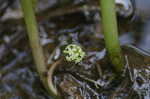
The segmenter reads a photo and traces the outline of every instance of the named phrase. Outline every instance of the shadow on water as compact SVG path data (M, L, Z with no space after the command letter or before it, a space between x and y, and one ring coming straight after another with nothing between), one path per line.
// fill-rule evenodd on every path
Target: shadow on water
M133 34L134 30L133 24L129 22L130 23L124 25L120 24L120 40L122 45L123 53L126 63L124 68L124 72L122 73L122 77L118 78L116 77L112 66L108 60L106 50L104 44L103 36L101 32L101 27L98 11L96 10L93 11L89 10L77 9L77 7L92 1L88 0L74 0L71 2L68 0L63 0L66 2L62 2L62 0L57 0L54 2L49 1L50 5L45 8L56 9L59 13L60 9L65 13L59 14L53 15L48 18L38 17L39 28L41 40L44 50L45 56L47 60L48 65L52 64L59 59L62 55L62 50L67 44L74 43L81 45L86 53L85 59L79 64L69 63L65 61L62 62L55 72L53 78L54 83L64 99L149 99L150 95L150 56L149 52L144 51L136 46L139 41L136 41ZM13 21L17 19L8 19L0 21L0 25L1 29L0 30L0 99L53 99L46 92L40 81L34 65L28 40L24 26L22 23ZM75 5L70 9L74 9L65 14L66 7L63 11L64 5ZM7 0L2 3L0 2L1 5L6 5L11 1ZM44 8L40 8L41 6L46 3L42 2L38 9L44 9ZM4 8L0 8L0 10L5 10Z

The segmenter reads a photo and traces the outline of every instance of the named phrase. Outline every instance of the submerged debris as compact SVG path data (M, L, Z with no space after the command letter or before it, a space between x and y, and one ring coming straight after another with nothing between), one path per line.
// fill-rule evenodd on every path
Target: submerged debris
M138 94L140 98L141 99L149 99L150 97L150 68L148 67L149 68L141 69L134 69L133 72L134 72L133 79L134 79L133 84L133 88Z

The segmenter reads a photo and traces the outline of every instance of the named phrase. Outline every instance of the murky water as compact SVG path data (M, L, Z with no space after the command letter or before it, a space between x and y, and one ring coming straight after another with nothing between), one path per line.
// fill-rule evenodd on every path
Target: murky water
M64 99L84 99L150 99L150 84L149 80L150 72L150 59L149 48L149 44L145 43L145 41L141 41L149 37L150 35L146 33L142 33L144 27L148 32L148 29L141 24L137 25L128 20L123 21L119 21L120 41L122 45L123 52L125 59L126 63L124 71L121 78L116 77L113 69L107 57L107 53L105 48L104 43L99 16L99 12L96 8L95 10L89 8L83 9L85 8L84 3L90 6L97 5L97 3L95 0L92 4L90 0L72 0L74 1L66 0L59 0L53 1L49 0L49 5L43 7L43 4L45 4L46 0L39 4L39 9L50 9L46 11L39 14L38 19L41 42L43 45L45 56L47 60L48 64L52 64L64 55L62 55L62 50L64 46L68 44L75 43L81 45L86 53L86 58L79 64L69 63L64 60L56 70L53 77L54 83L57 87L59 92ZM0 86L0 99L54 99L48 95L42 84L39 79L39 77L35 70L35 66L32 57L31 51L25 29L22 21L21 16L17 19L9 18L0 21ZM2 0L3 3L0 2L1 5L6 6L11 1L7 1ZM48 11L53 13L53 15L46 14ZM9 8L0 8L0 10L4 10ZM136 29L140 28L141 32ZM65 5L69 5L68 9ZM147 47L141 47L142 42L142 45ZM140 46L140 49L136 48Z

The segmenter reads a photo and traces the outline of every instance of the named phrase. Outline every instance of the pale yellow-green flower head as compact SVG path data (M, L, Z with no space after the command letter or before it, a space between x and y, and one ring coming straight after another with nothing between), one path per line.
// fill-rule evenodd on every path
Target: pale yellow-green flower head
M72 62L78 63L82 61L85 56L85 53L79 45L74 44L70 44L68 45L67 45L63 52L66 56L65 57L67 61Z

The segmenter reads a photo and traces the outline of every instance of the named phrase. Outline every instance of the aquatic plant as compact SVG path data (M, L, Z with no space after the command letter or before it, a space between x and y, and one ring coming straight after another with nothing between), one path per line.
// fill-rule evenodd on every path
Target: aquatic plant
M66 60L70 62L73 62L78 63L82 61L85 56L85 53L79 45L74 44L70 44L68 45L67 45L63 52L65 55Z
M58 61L51 66L48 72L48 75L46 76L43 74L47 73L47 69L46 67L45 60L42 47L40 43L39 33L38 31L37 24L33 8L34 8L34 5L31 0L21 0L21 4L24 15L25 22L27 27L27 31L30 43L30 45L32 49L33 56L36 66L36 68L43 83L43 84L50 94L55 97L59 98L59 96L56 89L53 85L52 80L52 75L56 67L61 61L62 60ZM121 51L119 44L117 30L117 25L116 21L115 14L114 0L101 0L101 1L102 21L103 25L105 39L106 47L108 51L110 58L115 67L116 70L120 72L122 70L123 64L122 60ZM73 44L71 44L67 46L63 52L65 55L66 53L66 60L68 61L72 61L76 63L77 63L81 62L85 55L85 53L80 46ZM49 76L49 80L48 78Z

